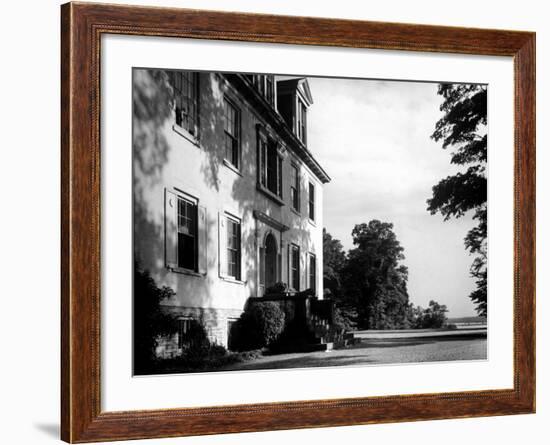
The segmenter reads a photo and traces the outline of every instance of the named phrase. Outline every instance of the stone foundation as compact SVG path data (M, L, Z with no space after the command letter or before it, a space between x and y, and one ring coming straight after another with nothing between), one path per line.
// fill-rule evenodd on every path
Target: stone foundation
M186 318L196 320L205 328L208 338L212 344L216 344L228 348L229 329L228 328L230 322L235 321L239 318L243 311L238 309L225 309L166 306L163 308L168 312L179 318ZM169 338L160 338L156 350L156 354L158 358L171 358L180 354L182 351L178 346L179 334L175 334Z

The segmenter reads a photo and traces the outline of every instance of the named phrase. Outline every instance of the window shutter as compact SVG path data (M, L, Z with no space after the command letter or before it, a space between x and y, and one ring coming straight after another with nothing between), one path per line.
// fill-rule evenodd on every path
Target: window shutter
M305 268L305 286L302 286L302 289L306 290L309 289L309 270L310 272L309 256L310 256L307 252L305 255L306 260L304 270Z
M192 134L197 138L199 133L198 128L198 107L199 85L199 73L193 73L192 78L193 82L191 87L193 88L192 96L191 125Z
M238 226L238 256L239 254L238 263L238 279L244 281L244 277L242 267L243 262L242 259L242 223L240 222Z
M307 114L306 109L304 105L302 105L303 109L303 141L304 145L307 145Z
M283 163L282 157L278 155L277 158L278 158L277 179L278 182L277 193L280 198L283 198L283 191L282 170L282 161Z
M306 263L307 265L307 253L305 252L302 253L302 249L300 249L300 265L304 264L304 267L301 267L300 270L302 272L300 275L300 289L304 290L308 288L307 281L307 273L308 269Z
M260 295L263 296L264 295L265 281L265 248L261 247L259 249L259 263L260 261L259 270L259 277L260 291Z
M218 228L219 240L219 274L222 278L227 276L227 224L225 215L222 211L219 214Z
M173 268L177 267L177 239L178 235L177 220L177 213L178 199L176 194L165 188L165 201L164 205L165 209L165 213L164 217L165 221L165 263L166 267Z
M207 244L208 224L206 208L203 206L199 206L198 209L198 272L201 274L207 274L207 250L208 248Z
M292 128L295 135L298 135L298 123L297 118L298 106L297 108L298 102L298 98L296 94L294 97L292 115Z
M292 244L290 243L289 242L287 251L288 250L287 272L288 288L293 290L292 273L293 261L292 248Z
M282 256L280 252L277 256L277 265L276 280L277 282L281 282L282 280Z

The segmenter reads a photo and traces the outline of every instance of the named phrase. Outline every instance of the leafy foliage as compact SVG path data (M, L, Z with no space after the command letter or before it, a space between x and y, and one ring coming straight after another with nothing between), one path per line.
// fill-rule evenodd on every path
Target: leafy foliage
M447 321L446 313L448 312L446 305L441 305L432 299L429 303L429 307L425 309L419 306L416 307L410 306L410 319L411 327L422 329L431 329L443 327Z
M356 225L352 232L354 248L349 251L346 263L342 271L344 285L345 299L348 304L356 309L358 327L368 329L388 329L408 327L407 317L408 299L407 285L408 275L408 268L400 263L404 258L403 249L393 231L393 224L374 220L366 223Z
M444 149L451 147L454 151L451 155L451 164L467 167L465 171L443 179L432 188L432 198L427 200L428 210L433 214L440 212L446 220L461 217L473 210L473 218L479 224L468 232L464 241L469 252L475 256L470 272L476 280L477 289L469 296L476 305L476 309L479 315L487 316L487 180L486 174L487 154L487 87L483 85L465 84L440 84L437 93L443 97L443 102L440 108L444 116L439 119L432 137L436 141L441 141Z
M324 229L323 230L323 275L324 289L329 291L331 296L337 299L341 291L342 284L341 279L341 272L345 265L346 261L346 256L343 250L343 247L340 241L332 237L333 236Z
M139 265L135 262L134 268L134 370L136 374L146 373L154 366L156 359L155 351L158 344L158 339L162 337L168 337L178 332L175 318L161 309L160 302L175 295L174 291L168 287L159 288L148 272L140 269Z
M276 303L269 301L263 302L256 302L247 306L247 307L237 322L234 333L235 335L235 346L237 350L243 351L263 348L268 347L276 341L283 331L285 326L285 314Z
M284 294L287 290L287 284L283 282L278 282L270 286L265 289L265 295Z
M184 344L181 356L184 360L200 359L209 355L214 345L218 348L224 348L221 346L211 344L204 326L199 320L194 320L190 325L188 330L184 335L182 342Z

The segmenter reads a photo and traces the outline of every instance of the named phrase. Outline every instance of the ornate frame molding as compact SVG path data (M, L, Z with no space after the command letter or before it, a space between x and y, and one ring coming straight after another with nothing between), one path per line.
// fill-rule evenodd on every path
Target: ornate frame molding
M61 145L62 149L61 168L62 233L61 252L61 369L61 437L68 443L254 431L528 413L535 410L535 33L523 32L297 17L84 3L68 3L61 7ZM104 33L334 46L506 56L514 57L515 78L514 343L514 389L307 401L124 412L102 412L100 401L100 168L101 156L99 139L101 37Z

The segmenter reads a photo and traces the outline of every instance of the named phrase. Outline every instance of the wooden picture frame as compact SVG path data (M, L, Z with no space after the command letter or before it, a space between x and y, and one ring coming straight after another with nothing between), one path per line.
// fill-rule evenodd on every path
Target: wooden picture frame
M406 421L531 413L535 412L535 33L328 19L96 4L68 3L61 7L61 125L61 201L62 240L61 247L61 353L61 438L69 443L303 428ZM100 39L103 34L143 35L345 47L506 56L513 57L515 74L514 273L514 389L323 400L126 412L102 412L100 402L100 230Z

